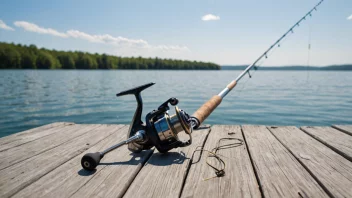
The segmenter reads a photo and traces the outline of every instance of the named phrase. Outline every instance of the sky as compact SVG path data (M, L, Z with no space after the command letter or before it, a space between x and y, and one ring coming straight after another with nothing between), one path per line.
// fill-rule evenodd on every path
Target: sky
M76 50L94 53L103 53L120 56L133 56L169 58L212 62L222 65L237 65L250 64L268 48L298 20L319 2L319 0L197 0L169 0L135 1L105 0L98 1L90 0L62 0L58 1L44 0L0 0L0 41L27 44L34 44L40 47L59 50ZM325 0L309 20L304 21L271 55L259 64L272 66L295 65L304 65L321 66L335 64L345 64L352 63L352 0Z

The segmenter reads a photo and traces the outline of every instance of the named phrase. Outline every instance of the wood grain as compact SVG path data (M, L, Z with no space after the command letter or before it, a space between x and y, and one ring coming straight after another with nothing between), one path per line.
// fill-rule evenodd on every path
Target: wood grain
M151 197L179 197L183 184L185 178L190 164L190 160L195 149L203 146L210 129L209 127L202 127L203 129L193 131L193 142L191 146L180 148L174 149L164 154L157 152L154 153L140 172L136 178L128 189L124 197L142 197L146 198ZM195 155L196 158L200 156Z
M217 177L206 181L203 180L215 176L214 170L206 164L208 152L203 151L201 158L198 162L193 162L190 168L181 197L261 197L258 184L254 172L247 150L246 146L243 141L243 144L232 148L224 149L220 150L217 152L226 163L225 172L225 176L221 177ZM216 125L211 127L211 131L204 147L207 150L211 150L217 146L219 139L224 138L238 138L243 140L243 138L240 126L234 126ZM240 141L232 140L228 140L221 142L221 145L237 143ZM212 157L207 160L213 164L216 164Z
M347 134L352 136L352 125L333 125L332 127L337 129Z
M220 96L216 95L214 96L200 107L193 115L193 116L197 118L200 123L204 123L202 122L215 110L217 106L221 103L222 99Z
M242 128L245 139L260 183L264 197L329 197L309 173L305 169L288 151L270 132L265 126L243 126Z
M1 138L0 139L0 151L2 151L15 147L20 146L24 144L38 139L49 135L54 133L59 129L68 125L74 125L74 123L64 122L58 122L54 123L42 126L28 130L22 132L16 133L12 135Z
M80 154L86 150L104 139L113 133L117 130L123 126L121 125L101 125L101 126L92 130L86 127L86 130L90 132L76 138L74 138L64 144L44 152L40 154L9 167L4 169L0 171L0 197L9 197L25 187L39 179L56 168L60 166L74 157Z
M128 131L128 126L125 126L117 130L111 135L92 147L88 150L72 159L41 178L16 194L13 197L67 197L98 197L102 196L106 193L116 197L119 193L123 192L123 189L131 183L137 173L148 158L152 154L152 150L144 151L137 154L133 154L124 146L105 155L95 172L91 173L82 169L80 163L81 158L85 153L101 151L110 146L126 139L126 135ZM110 180L114 182L106 182Z
M153 152L153 150L143 151L138 154L131 153L127 148L127 146L123 146L123 147L109 153L103 159L100 166L101 166L100 171L94 174L94 176L87 183L74 193L71 197L75 197L79 198L84 197L121 197L126 191L144 164L149 158ZM126 135L128 132L129 127L127 126L121 134L121 137L115 143L126 139ZM110 144L105 146L111 146Z
M94 130L96 128L100 125L70 125L65 127L57 128L52 128L53 133L44 137L37 139L33 141L29 142L22 146L18 146L4 151L0 151L0 159L1 157L0 166L0 170L1 170L24 160L30 158L53 148L61 145L70 140L86 133L90 130Z
M295 157L307 169L326 190L332 197L352 197L352 163L340 155L296 127L279 127L275 128L269 128L272 133L276 136Z
M311 136L330 148L344 157L349 160L352 161L352 136L346 134L336 129L329 127L301 127L302 130Z

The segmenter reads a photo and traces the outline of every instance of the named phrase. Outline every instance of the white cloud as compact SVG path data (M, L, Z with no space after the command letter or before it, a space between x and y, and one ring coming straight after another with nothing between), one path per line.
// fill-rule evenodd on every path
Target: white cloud
M123 44L139 46L144 47L142 46L146 46L149 44L145 41L140 39L138 40L130 39L122 37L114 37L108 34L100 35L92 35L76 30L70 30L66 32L67 36L74 38L77 38L89 41L89 42L100 43L110 44L119 45L123 45Z
M211 14L206 14L208 15L204 15L201 19L204 21L219 20L220 20L220 16L218 16Z
M352 16L351 14L348 18L347 16L347 20L352 20Z
M3 29L13 31L15 30L11 27L7 25L1 20L0 21L0 28Z
M141 39L130 39L119 36L120 37L114 37L108 34L100 35L91 35L87 33L76 30L70 30L68 31L67 31L66 35L70 37L75 38L86 40L90 42L97 43L101 43L113 45L118 46L137 47L144 48L156 49L168 51L169 50L179 51L182 50L189 50L188 48L184 46L160 45L155 46L151 45L146 41Z
M190 51L188 47L184 46L178 46L180 45L173 46L159 45L157 46L151 46L152 48L159 49L167 51L168 50L181 51L185 50L183 51Z
M35 24L24 21L16 21L14 22L15 26L20 27L27 31L34 32L41 34L47 34L55 36L64 37L62 38L67 38L68 36L64 33L59 32L56 30L49 28L44 28L39 26Z
M116 46L131 47L136 47L150 49L156 49L166 51L171 50L176 51L180 51L184 50L189 51L188 47L183 46L161 45L154 46L149 44L147 41L140 39L132 39L121 37L122 36L115 37L108 34L97 35L93 35L77 30L69 30L65 32L60 32L54 29L41 27L35 24L23 21L15 21L14 23L17 27L21 27L27 31L35 32L41 34L47 34L64 38L73 38L85 40L89 42L96 43L100 43L112 45Z

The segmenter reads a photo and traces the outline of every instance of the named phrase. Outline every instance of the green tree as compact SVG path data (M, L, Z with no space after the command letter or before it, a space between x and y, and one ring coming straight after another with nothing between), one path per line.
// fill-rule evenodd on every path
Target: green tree
M116 62L112 56L105 55L107 54L102 54L100 61L99 68L102 69L117 69L117 60Z
M29 69L34 69L38 68L36 66L36 57L35 55L28 52L24 52L26 53L22 53L22 55L21 64L22 68Z
M63 53L58 56L58 60L59 60L61 65L63 69L74 69L76 68L75 64L75 60L73 55L68 53Z
M105 54L100 55L96 53L95 54L85 53L77 51L74 52L70 51L67 52L54 50L50 50L43 48L38 49L35 45L29 45L29 46L18 44L0 42L0 68L7 69L11 68L52 69L97 69L97 68L102 69L220 69L220 66L213 63L209 63L194 61L187 61L168 59L152 58L132 57L122 57L112 56Z
M98 65L96 59L92 58L90 55L86 54L81 54L81 57L80 55L76 63L77 70L78 69L97 69L98 67Z
M0 68L21 68L21 57L20 53L16 50L14 46L5 46L4 48L0 50Z
M37 68L40 69L55 69L56 64L57 65L56 61L53 56L49 53L45 51L41 50L40 52L39 50L38 56L36 62Z

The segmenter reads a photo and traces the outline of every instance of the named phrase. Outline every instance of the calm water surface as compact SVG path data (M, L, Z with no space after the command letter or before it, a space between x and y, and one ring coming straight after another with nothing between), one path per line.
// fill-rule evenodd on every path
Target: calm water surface
M191 114L213 95L217 94L233 79L238 75L241 71L79 71L75 70L69 71L7 70L0 70L0 137L8 135L38 126L54 122L97 123L130 123L136 106L134 96L115 97L117 92L150 82L154 82L157 84L143 92L144 106L143 117L148 112L156 108L170 97L177 97L180 101L178 106ZM272 125L293 125L297 126L312 125L352 124L352 72L302 71L257 71L253 78L247 81L247 77L225 98L221 104L205 122L209 124L249 124Z

